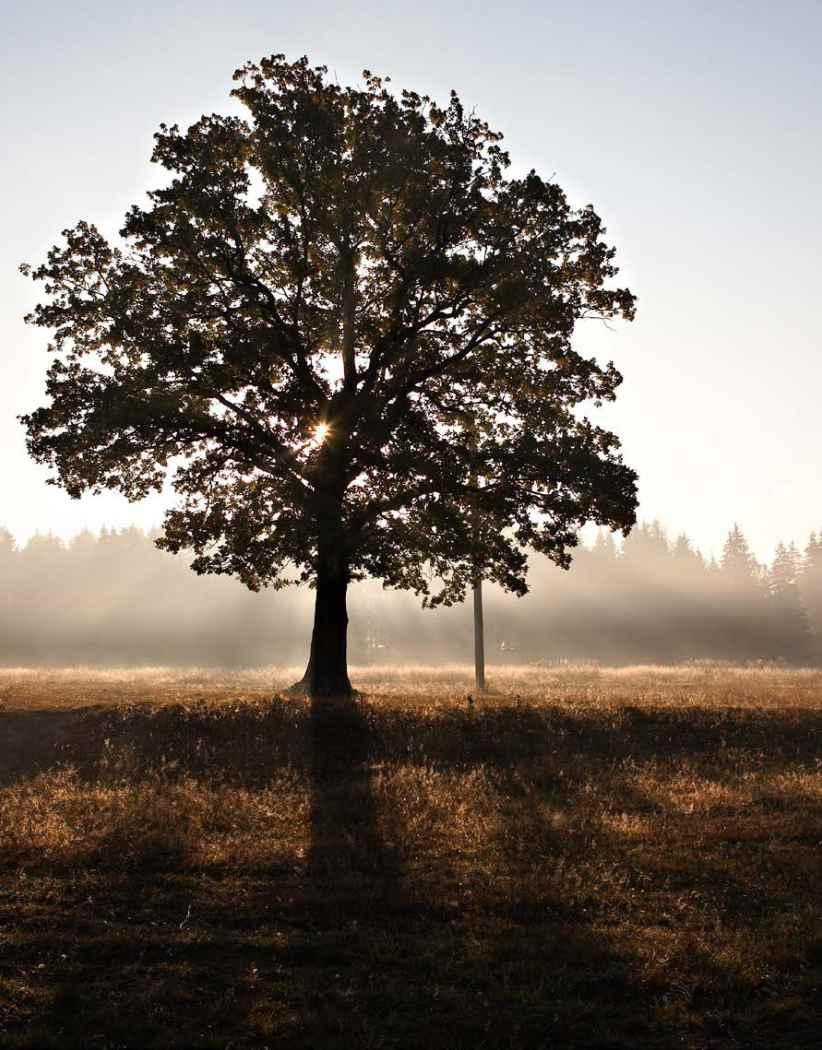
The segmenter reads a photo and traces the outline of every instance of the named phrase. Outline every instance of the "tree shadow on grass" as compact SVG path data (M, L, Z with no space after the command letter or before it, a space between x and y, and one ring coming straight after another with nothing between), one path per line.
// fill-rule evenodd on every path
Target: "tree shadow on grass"
M657 918L632 912L652 890L713 896L692 915L745 925L752 894L771 907L778 903L742 858L730 868L700 854L701 870L674 870L657 857L640 856L616 831L598 824L589 791L598 785L638 819L658 815L663 803L619 773L620 762L701 766L731 777L743 751L755 759L767 744L774 770L804 768L815 759L817 714L627 712L596 715L488 704L480 713L448 708L433 715L371 703L295 704L279 701L231 708L92 709L49 722L48 713L11 713L24 745L0 773L11 786L70 761L89 785L154 783L160 798L185 778L239 787L236 822L259 820L259 800L276 775L290 769L306 794L307 851L263 838L256 858L239 864L191 861L183 813L168 809L147 824L140 799L122 810L116 832L90 850L34 857L4 868L0 906L5 938L0 966L0 1045L31 1048L275 1047L578 1048L799 1046L814 1022L804 974L781 1042L777 1020L763 1041L737 1023L748 999L763 993L754 980L732 973L695 942L677 972L700 973L683 992L677 978L650 978L621 928L631 923L652 939ZM438 844L419 797L385 784L404 767L410 789L438 776L456 792L481 772L490 801L477 826L477 843ZM712 980L724 996L713 1033L698 1017ZM605 899L627 887L628 911L619 916ZM467 800L456 794L445 802L456 815ZM812 797L798 799L813 819Z
M674 763L682 760L734 768L721 757L735 752L764 755L772 766L814 765L821 758L822 711L797 709L777 712L746 709L624 709L610 712L489 704L477 715L456 706L427 715L419 711L361 704L349 710L325 712L279 696L271 701L88 707L74 709L0 710L0 787L67 765L92 783L118 773L134 777L155 773L208 779L254 789L269 783L274 770L288 768L329 781L324 766L338 762L336 773L360 771L364 763L416 762L444 770L482 765L503 770L554 753L569 759ZM315 761L315 742L330 758ZM350 758L340 767L343 740Z
M311 844L306 875L317 895L316 910L326 905L335 910L342 900L352 920L376 907L390 910L398 906L400 890L400 863L397 851L385 842L380 831L376 802L372 788L373 742L363 706L355 700L315 700L311 706L312 758Z

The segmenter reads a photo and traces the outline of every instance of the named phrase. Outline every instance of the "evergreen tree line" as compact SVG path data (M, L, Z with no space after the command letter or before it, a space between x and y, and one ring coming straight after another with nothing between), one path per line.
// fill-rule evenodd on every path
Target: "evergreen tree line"
M489 661L596 660L608 663L666 662L696 659L822 663L822 534L812 534L804 550L780 544L770 565L758 564L738 526L729 532L720 561L706 561L683 534L672 542L658 523L640 525L620 544L603 531L590 546L581 545L568 573L537 556L532 559L529 595L518 600L489 587L486 591L486 626ZM312 597L303 587L252 594L231 578L194 575L185 559L157 551L152 536L131 528L80 534L67 543L51 535L37 535L19 549L8 532L0 529L0 662L6 665L125 664L240 666L303 662L310 634ZM375 580L355 584L350 593L350 646L352 662L471 660L471 604L433 611L422 610L413 595L383 590Z

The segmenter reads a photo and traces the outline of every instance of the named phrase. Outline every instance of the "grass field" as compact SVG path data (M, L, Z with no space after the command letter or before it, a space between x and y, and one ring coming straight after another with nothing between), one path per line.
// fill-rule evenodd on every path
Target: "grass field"
M0 1046L4 1048L472 1048L819 1048L822 1039L822 672L694 666L675 668L490 669L493 694L470 705L468 669L354 669L364 698L352 705L314 706L278 695L297 669L222 675L195 671L0 671Z

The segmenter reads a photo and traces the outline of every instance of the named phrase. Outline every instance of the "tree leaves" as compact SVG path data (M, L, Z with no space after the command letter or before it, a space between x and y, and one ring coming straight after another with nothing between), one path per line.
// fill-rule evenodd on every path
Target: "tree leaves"
M635 474L621 462L617 438L587 422L579 407L612 399L622 378L614 367L581 356L570 342L580 317L634 317L632 293L610 285L617 271L599 218L592 208L572 209L560 187L535 174L509 180L501 137L452 95L444 107L415 92L390 93L387 80L367 72L357 89L327 81L327 69L275 55L237 71L234 94L248 109L248 120L211 114L187 129L161 125L152 157L172 178L126 215L121 246L110 246L91 223L79 223L30 275L44 283L46 296L28 320L55 331L46 405L23 417L32 456L55 469L58 481L74 496L108 487L139 499L172 473L180 502L168 516L162 546L195 550L197 571L237 573L251 588L278 581L287 563L312 578L320 536L337 547L351 575L370 574L442 602L459 601L477 570L518 593L525 589L525 547L533 547L565 566L585 520L627 530L635 519ZM311 438L320 420L331 427L320 447ZM442 591L431 595L431 572L444 581Z

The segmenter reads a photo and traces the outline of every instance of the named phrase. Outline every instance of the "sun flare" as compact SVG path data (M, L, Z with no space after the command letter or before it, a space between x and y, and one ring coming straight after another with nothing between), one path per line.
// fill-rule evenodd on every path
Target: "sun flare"
M313 443L317 446L323 444L329 434L330 428L328 424L324 422L320 422L315 427L314 432Z

